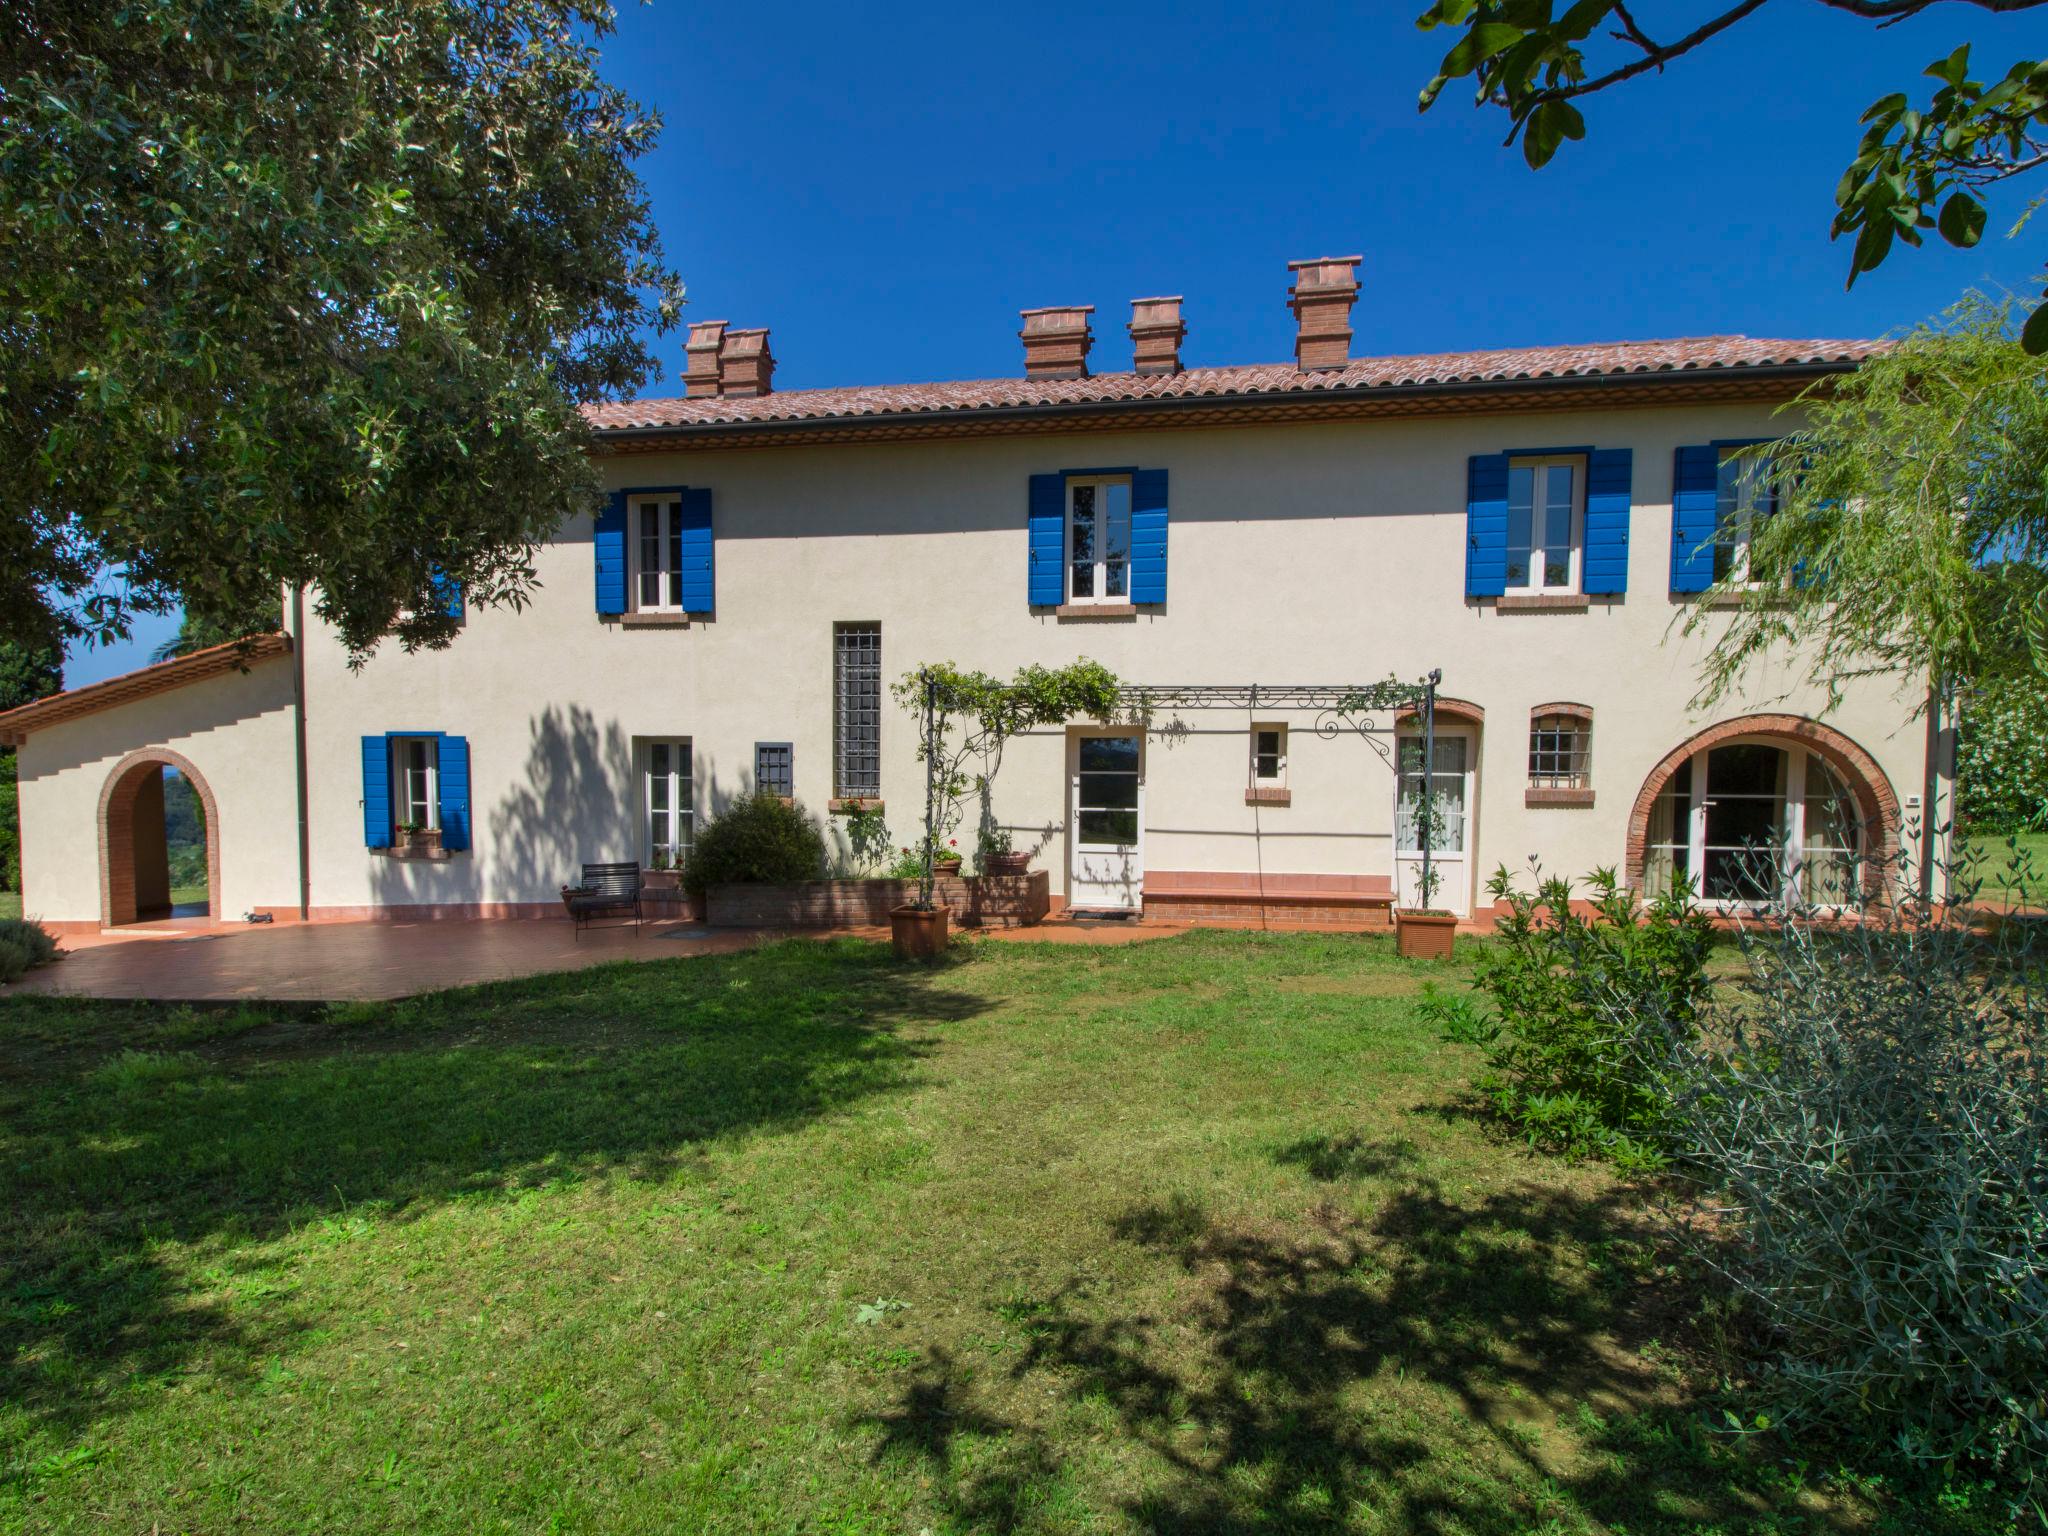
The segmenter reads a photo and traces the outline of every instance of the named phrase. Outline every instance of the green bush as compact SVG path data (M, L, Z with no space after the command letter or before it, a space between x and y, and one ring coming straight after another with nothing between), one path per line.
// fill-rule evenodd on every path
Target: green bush
M738 799L698 830L683 873L683 883L690 892L700 894L715 884L796 882L821 878L827 850L817 821L795 805L769 793L754 793Z
M1959 823L1979 833L2007 833L2048 825L2048 697L2037 675L1989 682L1969 694L1962 702L1957 749L1956 803Z
M1925 1464L1977 1459L2040 1496L2048 1479L2048 1002L2026 924L2013 924L1986 938L1956 914L1906 903L1871 908L1849 923L1807 919L1743 933L1747 980L1709 1008L1699 1033L1675 1028L1651 1065L1669 1096L1659 1128L1675 1160L1699 1182L1711 1221L1680 1224L1678 1236L1742 1299L1762 1361L1757 1406L1788 1428L1827 1424Z
M1653 1065L1666 1050L1666 1036L1692 1039L1707 995L1705 962L1713 941L1712 926L1683 889L1646 905L1608 869L1587 877L1590 911L1574 911L1570 882L1535 871L1534 889L1520 890L1503 867L1488 886L1508 907L1493 942L1479 948L1473 985L1491 1006L1483 1013L1470 998L1429 990L1423 1006L1450 1038L1481 1047L1487 1063L1476 1084L1494 1110L1537 1146L1569 1156L1605 1156L1627 1171L1645 1171L1663 1164L1667 1095Z
M56 956L57 948L56 941L40 924L30 920L14 919L0 919L0 982L11 982L33 967L47 962Z

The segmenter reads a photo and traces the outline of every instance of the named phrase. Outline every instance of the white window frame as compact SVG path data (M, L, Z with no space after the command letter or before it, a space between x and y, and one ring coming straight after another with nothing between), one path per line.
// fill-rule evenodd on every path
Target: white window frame
M1288 728L1284 722L1257 722L1251 727L1249 745L1249 768L1250 780L1254 788L1284 788L1287 783L1288 745ZM1260 736L1268 732L1277 734L1277 763L1275 772L1270 776L1260 773Z
M1721 450L1716 465L1715 537L1711 548L1715 582L1744 587L1763 585L1750 577L1751 542L1758 521L1775 513L1780 505L1780 488L1766 479L1777 470L1774 459L1749 456L1749 450L1757 445L1746 444ZM1722 473L1730 464L1737 467L1737 479L1731 506L1724 508L1722 501ZM1730 551L1726 576L1719 574L1720 550L1725 545ZM1758 494L1760 485L1767 505L1759 511Z
M432 832L440 830L438 766L439 738L429 735L402 735L389 738L393 829L411 824ZM422 773L426 815L416 819L413 813L418 802L414 798L412 776L417 771ZM415 770L410 762L411 750L416 744L424 747L424 770Z
M1586 456L1577 454L1513 456L1509 461L1510 473L1519 468L1532 470L1531 529L1532 546L1528 582L1508 585L1505 592L1514 595L1547 595L1576 594L1582 591L1587 463ZM1567 580L1561 585L1548 584L1542 564L1532 557L1538 529L1537 519L1547 508L1548 473L1554 467L1564 467L1572 470L1573 498Z
M683 613L679 543L682 500L680 493L630 496L628 533L629 587L634 612ZM668 557L676 561L674 565L663 564L650 573L645 562L643 526L646 508L654 508L659 518L658 548L668 552ZM649 604L643 597L643 575L656 575L658 601Z
M1133 569L1130 502L1132 477L1128 475L1071 476L1066 479L1063 512L1062 585L1063 602L1072 605L1132 606ZM1074 534L1076 490L1083 487L1093 488L1096 494L1095 530L1096 540L1095 557L1091 563L1093 593L1077 595L1074 590ZM1106 560L1107 491L1114 486L1124 489L1126 502L1123 594L1107 594L1110 561Z
M654 819L656 815L654 758L657 747L668 749L669 769L661 778L665 780L669 805L658 813L668 816L674 841L667 845L671 851L670 868L680 868L694 843L694 757L692 739L686 736L652 738L643 743L640 758L642 867L653 868L656 852L664 846L655 839ZM678 771L678 762L688 763L687 770Z

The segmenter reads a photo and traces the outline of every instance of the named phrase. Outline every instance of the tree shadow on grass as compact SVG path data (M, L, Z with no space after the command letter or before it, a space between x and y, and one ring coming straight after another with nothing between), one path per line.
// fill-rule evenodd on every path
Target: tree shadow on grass
M788 1133L911 1083L928 1048L919 1028L976 1014L987 1005L934 973L893 964L883 946L793 943L722 957L630 964L443 994L415 1005L348 1011L329 1024L290 1023L287 1049L267 1048L260 1030L225 1042L206 1056L72 1051L40 1055L36 1075L0 1086L0 1399L21 1409L18 1427L66 1434L117 1409L122 1385L178 1371L195 1358L249 1369L279 1346L291 1326L281 1318L258 1336L206 1292L261 1296L280 1283L245 1246L305 1227L408 1218L447 1203L596 1178L674 1179L716 1142ZM201 1289L159 1257L160 1244L200 1244L223 1238L229 1252Z
M1674 1319L1654 1280L1618 1252L1652 1240L1627 1192L1578 1193L1529 1184L1459 1199L1414 1171L1412 1153L1400 1143L1295 1146L1279 1156L1324 1182L1397 1171L1394 1191L1367 1220L1326 1202L1301 1226L1265 1228L1220 1222L1187 1198L1133 1207L1111 1222L1108 1239L1139 1248L1182 1277L1173 1305L1147 1311L1082 1279L1005 1311L1023 1320L1029 1339L1007 1387L1029 1404L1050 1390L1076 1414L1108 1412L1117 1444L1140 1453L1139 1491L1115 1495L1124 1519L1138 1530L1223 1536L1372 1530L1490 1536L1599 1523L1640 1531L1743 1530L1760 1507L1710 1455L1601 1435L1601 1422L1632 1425L1684 1411L1638 1350ZM936 1413L1000 1437L1005 1477L1060 1464L1071 1445L1046 1426L1004 1426L976 1407L977 1384L938 1356L880 1423L929 1423ZM972 1509L1028 1509L1031 1490L962 1468L950 1431L896 1429L893 1441L926 1457L947 1513L970 1530Z

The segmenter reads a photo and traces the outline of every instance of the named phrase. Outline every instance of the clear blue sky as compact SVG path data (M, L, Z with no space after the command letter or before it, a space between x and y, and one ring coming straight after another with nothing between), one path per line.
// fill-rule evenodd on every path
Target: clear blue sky
M1098 371L1128 366L1127 301L1140 295L1184 293L1190 365L1285 359L1292 354L1285 263L1293 257L1363 252L1354 352L1363 354L1726 332L1786 336L1878 335L1938 311L1970 285L2022 289L2041 263L2048 224L2002 239L2022 199L2005 196L1978 251L1904 250L1845 293L1846 246L1826 239L1834 185L1855 147L1860 111L1890 89L1926 94L1920 70L1967 39L1981 78L2041 49L2039 17L1995 18L1953 2L1885 31L1807 0L1781 0L1669 70L1585 102L1590 137L1535 173L1501 143L1503 117L1474 110L1459 84L1425 117L1413 105L1448 40L1413 28L1423 0L1372 0L1332 19L1234 6L867 9L811 3L628 6L605 54L610 75L664 114L662 143L643 168L670 260L690 286L689 316L771 327L779 388L1016 374L1020 307L1095 303ZM137 664L174 623L68 666L73 684ZM1654 34L1706 13L1705 4L1647 0L1638 16ZM667 393L680 390L681 332L657 340Z

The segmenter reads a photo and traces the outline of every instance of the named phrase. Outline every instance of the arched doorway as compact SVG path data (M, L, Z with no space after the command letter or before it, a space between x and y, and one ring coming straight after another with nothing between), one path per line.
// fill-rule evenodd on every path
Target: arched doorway
M151 748L129 754L109 773L99 804L102 924L116 926L171 917L219 918L219 826L216 802L209 785L187 758L171 750Z
M1729 906L1782 904L1849 905L1879 893L1895 857L1899 810L1890 785L1870 754L1840 732L1799 716L1759 715L1730 720L1704 730L1665 756L1641 786L1629 823L1626 869L1640 890L1656 895L1683 878L1704 903Z

